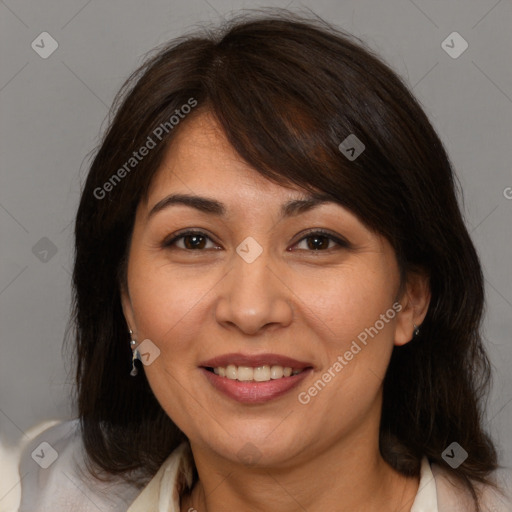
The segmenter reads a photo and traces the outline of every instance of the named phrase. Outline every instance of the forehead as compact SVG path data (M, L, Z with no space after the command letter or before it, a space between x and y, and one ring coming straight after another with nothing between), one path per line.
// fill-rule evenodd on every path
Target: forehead
M222 197L238 197L247 200L280 200L285 197L303 196L306 192L293 184L287 186L279 185L260 174L239 156L231 145L214 117L206 111L185 122L169 145L161 164L153 178L148 193L148 206L152 205L172 190L177 190L191 194L203 195L207 193Z

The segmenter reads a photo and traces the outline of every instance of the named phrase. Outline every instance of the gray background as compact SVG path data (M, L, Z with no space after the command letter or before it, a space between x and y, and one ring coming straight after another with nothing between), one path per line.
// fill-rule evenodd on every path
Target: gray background
M71 361L61 348L69 312L72 259L72 224L91 151L96 147L111 101L125 78L141 63L145 52L202 22L221 20L242 8L277 6L295 10L308 6L319 15L364 39L410 84L446 146L464 189L466 220L483 262L488 300L485 333L495 372L494 388L488 404L488 426L497 441L504 465L512 466L512 274L509 267L512 260L512 175L509 163L512 159L512 35L512 4L510 0L454 1L371 0L296 2L250 2L219 0L144 1L96 0L51 1L7 0L0 2L1 30L0 123L1 159L0 216L1 243L0 294L1 347L0 364L0 437L8 444L27 437L26 430L42 420L74 417L69 397L73 375ZM48 32L58 43L57 51L44 60L30 45L43 32ZM470 44L458 58L451 58L441 44L455 30ZM53 243L57 252L40 252ZM456 51L460 43L447 39Z

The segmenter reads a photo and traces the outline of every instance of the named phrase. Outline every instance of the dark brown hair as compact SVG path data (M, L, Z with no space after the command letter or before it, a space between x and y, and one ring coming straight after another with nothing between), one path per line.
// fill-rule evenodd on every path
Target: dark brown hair
M384 460L404 475L418 475L422 455L446 468L476 495L473 482L490 483L489 474L498 467L495 447L482 427L483 400L488 390L491 368L479 333L484 301L482 269L457 204L457 185L447 153L422 109L399 77L360 40L318 19L280 12L244 15L222 25L178 38L160 48L127 80L113 104L113 116L87 176L76 218L73 321L76 328L77 402L82 433L91 471L130 478L131 470L138 470L149 479L184 437L155 398L142 371L136 378L130 377L131 353L127 326L121 309L120 288L126 284L126 263L136 207L143 198L165 152L178 129L205 110L216 118L234 149L258 172L279 184L295 184L308 191L322 191L353 212L371 229L385 236L394 248L403 278L411 271L422 269L430 276L431 303L419 336L402 347L395 347L384 383L380 444ZM161 125L168 127L161 141L117 182L112 177ZM470 455L455 471L440 456L452 441L457 441ZM352 133L366 145L363 153L351 162L337 146ZM193 111L175 125L168 120L192 99L197 102Z

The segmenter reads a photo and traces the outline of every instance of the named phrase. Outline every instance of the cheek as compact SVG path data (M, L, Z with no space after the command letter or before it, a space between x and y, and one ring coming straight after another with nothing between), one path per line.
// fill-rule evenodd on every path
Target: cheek
M370 406L379 396L379 391L393 348L396 313L393 307L397 285L396 277L392 267L361 267L355 265L341 269L328 278L317 282L320 286L311 286L311 280L302 279L296 282L298 296L306 297L302 311L310 331L314 333L318 348L317 353L321 367L310 387L300 388L299 404L311 406L310 412L324 418L326 408L335 413L326 420L330 428L336 429L337 410L350 411L346 419L350 422L360 421Z
M200 327L197 317L204 313L204 308L215 282L214 276L207 272L180 270L166 264L156 264L150 260L141 258L138 262L134 257L133 273L130 277L130 294L137 325L140 334L165 348L172 342L174 350L179 350L183 346L189 346L188 339L194 336L194 331Z
M395 313L393 309L385 319L389 321L381 325L380 316L386 313L392 306L395 296L397 285L395 273L393 267L353 265L337 269L325 277L307 275L303 276L296 276L294 282L294 290L303 304L304 317L308 318L310 323L315 325L315 329L325 340L333 343L334 348L341 350L361 333L375 325L379 320L378 329L386 336L393 331Z
M357 427L370 412L374 410L373 406L379 398L379 393L393 348L396 311L392 308L395 288L382 274L378 276L370 274L356 276L345 273L344 277L332 282L321 290L311 290L305 310L309 308L307 315L308 328L315 333L321 365L312 381L298 390L299 410L313 418L321 419L323 429L332 433Z
M150 364L143 368L154 395L165 411L181 429L190 432L194 431L200 412L195 401L190 399L193 387L191 379L195 374L197 361L200 356L197 340L201 338L201 329L203 329L208 299L208 291L213 287L207 275L200 279L188 277L186 273L173 271L169 265L156 265L140 261L134 266L130 279L130 294L140 339L149 339L160 349L160 355Z

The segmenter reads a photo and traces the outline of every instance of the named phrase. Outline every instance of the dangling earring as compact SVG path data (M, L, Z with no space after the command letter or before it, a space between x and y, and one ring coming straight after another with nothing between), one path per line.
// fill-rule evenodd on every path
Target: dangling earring
M413 334L415 335L413 336L418 336L420 332L420 331L419 327L415 324L413 323L414 330Z
M132 369L130 373L131 376L135 376L139 373L135 365L135 360L138 359L142 362L141 358L140 353L137 348L134 348L137 343L137 341L131 338L130 345L132 349ZM129 332L131 336L133 334L131 328Z

